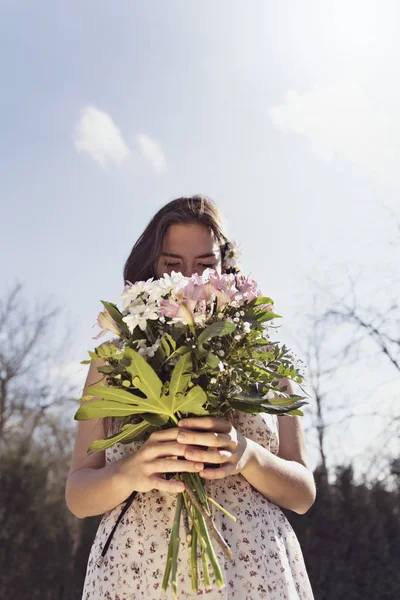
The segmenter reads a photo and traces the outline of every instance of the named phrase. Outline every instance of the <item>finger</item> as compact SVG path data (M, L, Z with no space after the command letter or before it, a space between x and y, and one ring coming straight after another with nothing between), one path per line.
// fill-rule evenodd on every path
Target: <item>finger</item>
M227 433L231 430L232 426L228 420L219 418L211 417L191 417L179 421L179 427L186 429L197 429L213 431L224 433Z
M143 455L146 459L150 461L158 458L162 458L170 456L184 456L186 445L175 441L170 441L166 442L157 442L148 444L146 447L143 447Z
M204 450L200 448L193 448L189 447L186 450L184 455L186 459L198 462L211 463L216 464L220 464L228 462L232 458L232 453L228 451L224 450Z
M175 428L170 428L166 429L158 430L154 432L149 436L149 440L156 441L169 441L176 440L177 436L179 432L179 428L177 427L173 427Z
M156 475L151 478L151 482L154 487L152 488L163 492L174 493L179 493L184 491L185 487L184 483L174 480L168 480Z
M220 468L204 469L198 474L203 478L213 480L221 479L231 474L234 468L232 464L229 463Z
M185 429L179 433L177 439L178 443L181 443L195 445L210 447L227 447L231 443L231 439L229 435L225 433L219 433L215 431L209 432L201 432L189 429Z
M149 467L154 473L187 472L198 472L204 469L204 463L199 461L179 460L178 461L171 459L160 459L153 461Z

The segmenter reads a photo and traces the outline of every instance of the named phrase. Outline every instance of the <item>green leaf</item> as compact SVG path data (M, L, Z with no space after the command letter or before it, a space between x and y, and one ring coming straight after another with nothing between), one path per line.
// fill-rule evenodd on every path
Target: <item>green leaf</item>
M150 425L158 427L162 427L164 425L168 422L168 417L163 415L148 413L145 413L141 414L142 418L150 424Z
M76 413L74 419L80 421L94 418L117 417L129 416L135 414L140 414L143 412L140 406L124 404L120 402L114 402L110 400L98 400L91 402L86 402L82 404Z
M218 367L220 360L214 353L210 352L208 352L206 360L207 365L214 369L218 368Z
M255 309L253 314L253 318L259 323L261 323L272 320L276 318L281 318L283 317L275 313L267 311L268 310L259 310Z
M171 380L165 387L154 370L139 353L127 347L124 356L124 364L126 364L126 371L132 379L132 385L137 388L138 393L117 387L102 385L89 386L85 392L90 394L89 398L96 398L92 401L84 403L77 412L75 416L76 420L84 420L93 418L114 417L122 418L130 415L139 414L151 426L162 426L178 412L189 414L204 415L209 414L203 406L207 401L207 395L200 386L193 386L192 381L192 361L189 353L184 354L178 361L172 373ZM185 393L192 384L191 390ZM143 395L138 396L139 390Z
M103 366L101 367L97 367L98 372L105 374L110 374L114 372L115 371L115 367L111 366Z
M174 397L178 394L183 394L186 390L191 380L192 374L192 363L190 354L187 353L180 357L180 358L175 366L171 376L170 384L169 389L169 395ZM172 410L175 414L174 402L172 405Z
M190 352L191 350L189 346L181 346L169 356L166 362L172 359Z
M202 332L197 339L197 344L200 349L205 342L210 339L219 336L224 336L233 333L236 329L236 324L228 321L219 321L213 323L206 328Z
M88 452L94 452L103 451L117 443L123 443L127 441L128 438L130 442L151 427L146 421L144 421L138 424L127 424L123 426L120 433L111 436L106 439L102 440L95 440L90 446Z
M94 386L89 386L84 390L86 394L95 397L122 403L129 404L137 404L141 399L141 398L130 392L123 390L119 388L105 385L92 385Z
M207 401L207 396L205 392L201 387L198 385L193 387L185 396L179 394L175 401L175 411L179 411L185 414L191 413L200 416L209 414L207 410L203 408L203 404Z
M304 416L304 412L298 409L296 410L292 410L286 413L286 415L293 416Z
M102 359L106 359L111 357L111 352L108 344L106 343L102 343L101 345L96 348L96 352L100 358L101 357Z
M235 409L244 412L254 414L266 413L271 414L278 416L286 414L296 414L295 412L298 408L307 402L300 402L290 407L280 407L263 404L247 404L244 402L231 401L230 406Z
M171 347L174 352L176 349L176 342L173 338L169 333L165 333L164 336L165 339L167 340Z
M131 375L133 383L139 390L143 392L149 401L154 405L159 404L162 387L162 382L154 370L138 352L128 347L125 351L125 355L131 362L129 366L127 366L126 371Z
M274 303L272 299L268 297L265 297L261 296L256 298L250 303L248 304L251 306L257 306L261 304L269 305L273 305Z
M164 355L162 359L163 361L169 357L171 353L171 348L164 336L164 337L161 338L160 343L160 350L162 349Z
M286 407L294 403L294 402L293 398L291 403L291 399L285 396L286 397L280 397L279 396L272 398L268 398L265 402L274 406L282 406ZM296 397L296 399L300 399L300 397Z

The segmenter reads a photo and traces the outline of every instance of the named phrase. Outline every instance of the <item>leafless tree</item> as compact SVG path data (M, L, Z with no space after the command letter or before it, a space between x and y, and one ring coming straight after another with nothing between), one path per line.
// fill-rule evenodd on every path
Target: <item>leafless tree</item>
M53 446L61 436L65 445L66 430L57 421L57 410L75 398L74 389L65 377L58 375L60 363L65 355L66 343L71 334L61 332L60 309L50 309L37 303L32 306L21 284L16 284L0 301L0 449L8 448L16 443L28 453L32 441L41 429L41 444L44 449L49 435L52 439L51 446Z

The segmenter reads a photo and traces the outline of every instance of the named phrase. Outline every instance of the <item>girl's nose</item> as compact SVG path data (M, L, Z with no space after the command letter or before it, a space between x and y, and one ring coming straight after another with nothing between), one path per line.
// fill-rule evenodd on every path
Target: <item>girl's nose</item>
M190 277L193 275L194 271L191 266L189 266L182 267L182 271L181 269L182 274L186 277Z

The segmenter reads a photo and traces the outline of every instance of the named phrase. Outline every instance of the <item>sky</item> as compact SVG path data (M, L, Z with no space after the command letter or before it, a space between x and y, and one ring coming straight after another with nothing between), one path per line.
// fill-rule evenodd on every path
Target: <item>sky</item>
M78 363L93 346L93 327L103 299L117 301L123 286L122 267L134 243L154 213L172 198L200 193L214 198L223 213L230 234L242 247L244 271L251 272L285 318L281 333L300 352L309 336L307 315L311 312L315 295L323 306L345 290L350 278L357 280L362 298L398 298L400 191L399 167L400 85L397 74L400 55L399 6L395 0L299 1L239 0L162 0L106 2L102 0L64 3L0 0L1 79L0 112L1 295L19 281L24 284L27 298L60 307L74 334L68 351L59 364L81 387L86 373ZM399 397L399 375L388 366L369 359L337 374L333 388L347 392L350 404L358 393L386 407ZM359 419L349 428L352 444L336 444L343 426L336 427L330 441L330 452L339 461L363 453L379 429L377 421ZM313 462L318 459L310 443Z

